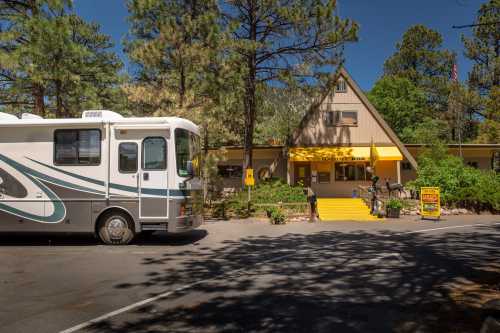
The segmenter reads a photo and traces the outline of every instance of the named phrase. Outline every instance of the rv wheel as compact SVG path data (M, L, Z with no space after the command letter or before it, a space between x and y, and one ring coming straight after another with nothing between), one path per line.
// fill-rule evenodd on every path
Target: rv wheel
M98 234L101 240L105 243L111 245L125 245L131 242L134 237L134 232L131 226L132 224L129 217L126 214L118 212L111 212L105 215L101 220L98 230Z

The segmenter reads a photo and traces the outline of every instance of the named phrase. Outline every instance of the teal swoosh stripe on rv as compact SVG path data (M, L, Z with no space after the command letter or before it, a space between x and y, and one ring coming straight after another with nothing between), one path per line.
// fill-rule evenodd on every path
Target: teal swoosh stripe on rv
M91 192L99 194L104 194L104 192L90 188L78 185L61 180L47 175L39 172L23 165L1 154L0 155L0 160L8 164L12 167L21 172L25 174L28 174L34 177L60 186L87 192Z
M86 182L100 186L105 186L105 182L100 180L79 175L38 161L32 159L26 156L26 158L38 164L64 174ZM143 188L141 191L142 194L154 195L159 196L166 196L170 193L171 196L184 196L189 195L189 190L175 190L161 189L147 188ZM132 193L137 193L137 187L130 186L113 183L110 183L110 188ZM99 193L104 193L103 191Z
M45 185L33 176L23 170L25 168L18 168L19 164L11 160L0 154L0 159L6 163L22 173L37 185L47 196L51 201L54 206L54 212L49 216L41 216L32 214L4 204L0 202L0 210L2 210L20 217L44 223L57 223L62 221L66 215L66 209L64 205L54 192L53 192Z

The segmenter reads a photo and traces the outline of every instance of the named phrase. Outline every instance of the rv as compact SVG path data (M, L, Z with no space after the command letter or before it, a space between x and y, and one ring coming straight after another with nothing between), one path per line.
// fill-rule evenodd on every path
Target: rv
M200 169L200 144L198 127L190 121L174 117L124 118L119 114L105 109L84 111L80 119L45 119L28 113L19 117L0 112L0 232L93 232L106 244L127 244L139 233L149 233L159 230L175 233L184 232L197 227L202 223L202 183Z

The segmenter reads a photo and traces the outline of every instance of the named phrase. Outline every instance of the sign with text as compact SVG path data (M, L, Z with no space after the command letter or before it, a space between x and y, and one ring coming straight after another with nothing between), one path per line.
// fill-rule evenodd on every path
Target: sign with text
M420 189L421 217L435 217L440 218L440 191L439 187L423 187Z
M253 171L253 169L249 168L245 170L245 185L248 186L254 186L255 184L254 176Z

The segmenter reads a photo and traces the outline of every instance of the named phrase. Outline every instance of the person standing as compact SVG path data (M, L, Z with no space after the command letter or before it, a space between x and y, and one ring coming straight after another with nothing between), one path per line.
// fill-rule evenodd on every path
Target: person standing
M315 222L318 216L317 215L317 211L316 206L317 202L317 198L315 193L310 186L308 187L307 188L307 198L310 205L310 222Z

